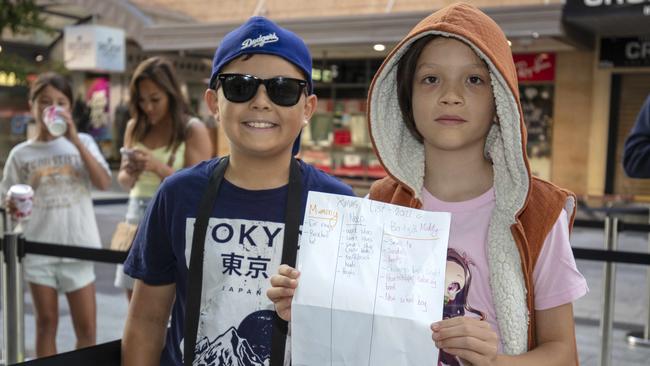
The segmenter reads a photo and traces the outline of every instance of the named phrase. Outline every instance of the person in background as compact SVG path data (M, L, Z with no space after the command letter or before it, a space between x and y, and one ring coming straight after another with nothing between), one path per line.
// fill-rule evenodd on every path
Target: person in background
M122 99L118 105L115 108L113 115L113 124L112 128L113 138L113 148L111 153L113 158L121 158L120 149L124 144L124 137L127 123L131 118L128 103L123 100Z
M452 309L454 304L448 302L444 313L447 318L430 325L432 344L440 351L438 365L576 365L577 359L572 302L588 292L586 281L576 268L569 240L569 234L575 213L576 198L573 194L531 175L525 152L526 133L518 91L516 70L508 42L503 32L491 18L472 5L457 2L435 12L418 23L389 55L378 71L369 90L368 103L369 128L375 150L389 176L373 183L369 199L425 210L451 212L447 274L460 274L459 257L462 263L464 281L448 278L448 295L462 295L461 309ZM283 265L272 279L269 297L275 302L278 316L290 321L293 292L299 282L298 271Z
M90 109L87 105L83 97L79 95L73 104L72 117L76 124L78 132L89 133L90 125Z
M59 74L48 72L38 76L32 85L29 96L29 104L37 126L36 138L19 144L12 149L5 165L0 191L5 195L13 184L29 184L34 192L32 215L23 223L25 240L75 246L102 247L93 209L91 194L92 187L104 190L110 186L111 178L109 167L92 137L78 132L71 116L73 98L72 89L68 81ZM77 338L76 347L81 348L96 344L96 320L95 277L93 263L71 259L27 254L23 262L25 279L29 284L33 300L36 323L36 357L43 357L56 354L56 336L59 316L58 309L58 293L66 293L75 333ZM56 137L49 131L44 122L44 108L57 105L63 109L58 114L66 123L66 134ZM10 212L16 208L9 205Z
M639 113L633 128L625 142L623 160L623 166L627 175L632 178L650 178L650 96L649 94Z
M129 199L126 216L126 221L133 224L138 224L149 202L163 180L181 168L188 167L210 158L212 154L212 147L206 127L197 117L191 117L189 107L181 92L180 85L176 77L176 72L170 61L161 57L152 57L140 63L134 72L129 89L129 107L132 118L127 122L124 139L120 169L118 175L118 182L125 189L129 190ZM134 280L124 273L122 264L117 266L115 285L127 289L127 299L131 299Z

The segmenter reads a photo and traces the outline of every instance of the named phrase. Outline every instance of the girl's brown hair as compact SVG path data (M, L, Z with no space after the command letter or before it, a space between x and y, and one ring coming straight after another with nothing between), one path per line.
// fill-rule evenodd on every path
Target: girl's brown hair
M437 37L434 35L428 35L413 42L409 48L399 60L397 71L397 93L399 106L402 114L403 119L408 129L416 140L423 143L423 138L417 129L413 115L412 97L413 91L413 80L418 60L423 50L430 41Z
M129 107L132 117L135 121L135 126L133 132L134 141L142 141L150 130L151 126L146 115L140 106L139 83L144 80L149 80L153 82L166 93L168 100L168 107L172 122L172 133L166 148L174 150L185 140L185 131L190 113L190 109L181 91L179 82L176 77L175 69L170 61L161 57L152 57L140 63L135 70L131 80L129 89L130 93Z
M40 74L31 86L29 96L29 101L34 102L38 96L47 86L51 86L62 93L68 98L71 108L73 104L73 94L71 85L66 78L61 75L54 72L45 72L47 73Z

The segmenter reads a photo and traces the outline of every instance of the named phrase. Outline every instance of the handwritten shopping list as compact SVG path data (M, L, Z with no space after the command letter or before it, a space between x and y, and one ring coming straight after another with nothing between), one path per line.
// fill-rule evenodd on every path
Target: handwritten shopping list
M438 352L431 338L430 324L442 318L444 279L450 220L450 214L417 210L365 199L310 191L307 202L297 266L301 273L299 284L292 303L291 341L292 365L297 366L335 365L364 366L432 365L436 363Z

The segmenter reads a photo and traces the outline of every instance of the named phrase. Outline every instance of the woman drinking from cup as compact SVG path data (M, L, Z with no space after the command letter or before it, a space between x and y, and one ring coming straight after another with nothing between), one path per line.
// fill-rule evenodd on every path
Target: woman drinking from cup
M72 88L66 79L55 73L48 72L40 75L31 86L29 104L37 126L37 134L35 138L19 144L12 149L5 164L0 190L4 196L10 215L17 217L17 206L9 202L7 193L11 187L17 184L27 184L33 188L33 205L31 215L22 224L26 240L73 246L102 247L93 209L91 187L105 190L111 185L111 179L109 167L92 137L78 132L71 116L71 109L73 98ZM55 341L58 323L58 293L65 293L68 301L72 320L77 339L76 346L80 348L96 344L96 321L95 278L93 263L73 259L27 254L23 261L25 279L29 284L32 296L36 321L36 352L37 358L57 354Z

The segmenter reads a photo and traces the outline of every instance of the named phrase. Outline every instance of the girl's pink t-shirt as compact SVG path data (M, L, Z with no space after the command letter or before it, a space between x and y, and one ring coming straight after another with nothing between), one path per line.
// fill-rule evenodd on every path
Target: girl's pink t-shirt
M451 212L451 223L447 263L444 318L464 315L486 319L501 339L490 288L487 252L487 241L488 229L495 203L494 189L492 188L483 194L470 200L461 202L445 202L436 198L423 188L422 194L423 210ZM546 239L533 273L533 280L535 291L535 310L545 310L572 302L589 292L586 281L577 269L569 241L568 220L567 213L563 210ZM500 353L503 348L501 342L499 347Z

